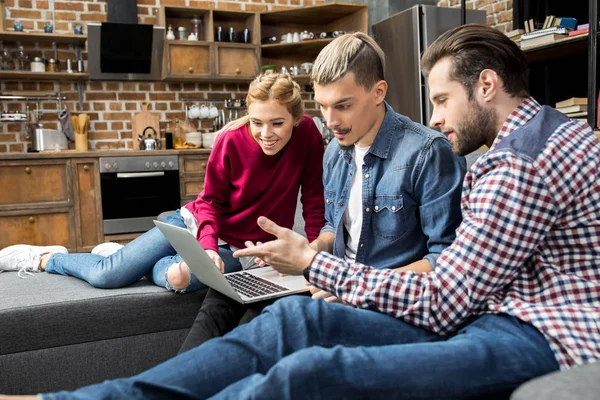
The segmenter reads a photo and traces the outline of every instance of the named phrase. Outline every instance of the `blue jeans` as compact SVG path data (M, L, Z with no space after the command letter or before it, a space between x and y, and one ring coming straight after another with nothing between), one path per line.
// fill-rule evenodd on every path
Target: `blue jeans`
M242 325L223 337L211 340L137 376L109 381L80 389L72 393L64 392L42 396L46 400L79 399L168 399L175 398L198 399L314 399L371 398L422 399L507 398L511 391L524 381L558 369L558 365L548 344L542 334L530 325L506 315L486 315L474 318L452 336L443 337L380 313L317 301L300 295L278 300L250 323Z
M45 270L50 273L73 276L86 281L96 288L118 288L127 286L136 282L144 276L156 285L178 292L191 292L206 287L192 274L188 288L180 290L174 289L167 280L168 269L172 264L182 262L181 258L163 235L157 228L153 228L108 257L89 253L71 254L55 254L51 256L46 265ZM228 246L223 246L218 249L225 265L225 272L230 272L242 270L238 260L233 258ZM163 222L176 226L185 228L184 220L178 211L166 218Z

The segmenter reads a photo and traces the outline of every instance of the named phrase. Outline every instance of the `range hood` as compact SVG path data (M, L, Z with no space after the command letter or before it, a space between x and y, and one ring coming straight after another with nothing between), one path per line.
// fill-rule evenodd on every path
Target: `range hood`
M164 27L137 23L137 0L108 0L108 22L102 23L88 23L88 71L91 80L161 80L161 75L163 48L165 34Z

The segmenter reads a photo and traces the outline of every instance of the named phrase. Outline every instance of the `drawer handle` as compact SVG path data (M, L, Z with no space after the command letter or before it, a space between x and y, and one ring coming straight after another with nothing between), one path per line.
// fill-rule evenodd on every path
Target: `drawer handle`
M88 171L89 169L90 168L86 165L84 165L83 168L84 171Z
M35 218L33 217L29 217L28 219L29 223L33 223L35 222Z
M193 73L194 72L194 68L190 66L188 69L189 74L190 73Z
M31 174L31 168L27 167L26 166L25 171L27 174Z
M236 68L235 71L236 74L240 74L241 72L240 68Z
M202 168L205 168L206 166L206 162L203 162L200 164Z

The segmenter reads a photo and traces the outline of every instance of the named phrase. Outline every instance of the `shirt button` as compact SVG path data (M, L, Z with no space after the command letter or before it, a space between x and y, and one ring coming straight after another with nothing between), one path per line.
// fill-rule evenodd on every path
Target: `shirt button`
M379 210L379 207L376 205L374 208L376 211Z
M391 211L396 211L396 207L394 206L393 205L391 209L393 210Z
M365 210L366 212L370 212L370 208L368 206Z
M349 176L352 176L352 172L351 173L350 171Z
M369 174L367 174L369 173L365 174L365 178L369 178Z
M343 202L339 202L339 204L337 204L341 207L345 205L344 204Z
M364 245L362 242L360 245L360 248L363 248L364 246Z

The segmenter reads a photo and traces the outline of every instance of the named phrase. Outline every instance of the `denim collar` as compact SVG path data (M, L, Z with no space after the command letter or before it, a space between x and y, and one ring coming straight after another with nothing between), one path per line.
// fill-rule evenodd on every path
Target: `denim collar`
M367 154L372 154L380 158L385 159L388 157L390 150L392 140L399 121L398 120L397 115L390 105L384 101L385 109L386 112L379 130ZM353 146L341 147L340 145L339 155L348 163L352 162Z

